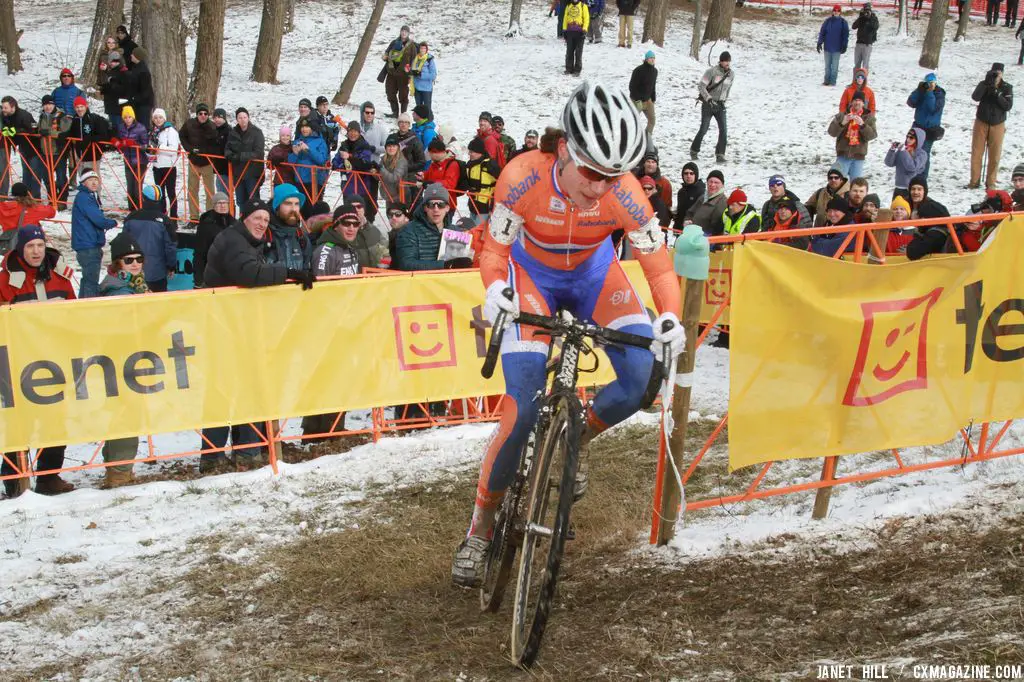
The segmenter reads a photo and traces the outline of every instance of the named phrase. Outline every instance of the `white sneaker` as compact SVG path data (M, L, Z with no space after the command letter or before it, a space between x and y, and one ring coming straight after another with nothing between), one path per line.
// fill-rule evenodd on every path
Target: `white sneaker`
M454 584L460 586L468 588L477 588L482 584L485 561L490 544L490 540L476 535L470 535L461 543L456 552L452 568L452 579Z

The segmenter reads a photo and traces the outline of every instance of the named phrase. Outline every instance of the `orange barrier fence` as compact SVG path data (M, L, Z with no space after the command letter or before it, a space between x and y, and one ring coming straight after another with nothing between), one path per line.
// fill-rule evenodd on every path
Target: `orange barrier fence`
M233 212L237 213L240 188L246 200L259 196L264 185L276 186L282 182L282 173L289 177L310 203L326 199L333 210L347 194L357 194L370 202L372 215L379 211L378 193L382 194L386 203L398 201L410 206L417 202L423 183L407 179L399 182L398 196L393 196L378 172L332 168L331 163L321 166L288 163L274 164L265 159L246 162L241 168L219 155L199 155L198 159L207 163L197 166L184 149L130 148L139 155L139 163L128 164L124 150L114 142L93 142L82 152L76 151L74 137L58 144L53 138L36 134L20 134L31 153L22 157L21 165L14 162L20 152L13 143L0 145L0 154L4 155L5 167L0 176L0 189L24 181L58 211L68 208L67 193L77 187L77 175L84 170L94 170L101 178L100 196L106 212L125 215L141 205L143 184L161 185L167 195L168 216L196 224L203 211L212 209L212 197L219 189L228 195ZM176 156L173 171L162 184L154 173L154 165L150 158L160 152L173 152ZM473 196L471 192L464 190L449 190L457 198ZM309 172L310 181L305 183L299 179L297 171ZM469 216L478 212L472 202L466 202ZM212 167L224 163L225 172L219 175ZM10 198L7 191L0 191L0 198Z
M963 446L961 456L909 465L905 463L899 449L893 449L889 454L892 458L892 466L837 475L838 456L824 456L819 480L766 486L765 478L777 462L772 461L761 465L753 479L740 492L703 498L685 496L685 508L678 512L697 510L812 490L819 490L844 484L864 482L883 478L1024 454L1024 447L999 447L1014 420L1002 422L976 424L958 430ZM845 232L849 233L833 258L849 258L858 263L863 263L869 253L885 263L885 255L874 236L878 229L903 227L906 223L879 223L872 224L792 230L781 233L760 233L709 238L713 245L729 246L750 241L776 241L780 234L785 238L823 235ZM674 475L667 460L666 434L662 433L654 494L650 543L658 543L662 522L676 523L676 519L662 519L659 515L662 508L662 494L665 477ZM683 486L692 479L708 454L725 432L730 417L725 413L699 448L686 447L687 451L697 451L680 469ZM980 216L925 219L913 221L916 226L945 226L956 253L942 254L952 257L966 254L955 226L976 221ZM703 344L721 316L731 303L731 291L699 336L697 346ZM985 222L997 223L1015 214L1009 213L985 214ZM848 246L853 246L853 252L845 252Z

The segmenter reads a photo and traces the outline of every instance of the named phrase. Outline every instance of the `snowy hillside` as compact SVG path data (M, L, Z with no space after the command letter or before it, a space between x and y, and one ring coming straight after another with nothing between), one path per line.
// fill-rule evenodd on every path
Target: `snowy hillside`
M72 477L85 488L55 499L29 494L0 504L0 672L2 679L119 680L506 679L511 675L502 660L508 613L482 621L472 599L447 588L444 566L469 517L475 468L491 427L471 426L389 439L340 455L284 467L278 478L266 470L187 481L163 481L102 492L92 472ZM616 473L638 470L631 524L571 547L564 608L538 672L540 678L753 679L805 679L832 646L836 658L884 651L850 635L846 646L811 638L805 649L762 642L754 651L767 668L750 668L707 631L729 630L729 621L690 617L683 607L655 606L634 618L628 607L675 579L722 588L704 602L724 601L765 566L776 567L820 551L848 556L882 546L886 556L898 555L904 544L886 545L888 530L918 516L954 539L959 526L965 546L1006 517L1020 518L1024 464L1019 458L836 489L828 521L810 522L810 494L693 514L670 549L648 550L640 518L647 512L655 439L650 417L640 417L613 441L626 462ZM485 0L425 4L394 0L387 4L378 34L352 99L386 109L376 56L404 22L430 44L440 68L433 101L438 120L468 140L483 109L503 116L512 137L553 122L576 79L562 74L564 50L543 2L524 3L522 40L503 40L508 4ZM766 19L737 19L732 43L713 46L712 64L722 49L730 50L737 75L730 99L726 186L743 186L754 203L765 201L767 177L780 172L802 198L821 185L834 156L834 140L825 133L842 89L821 87L823 65L813 46L822 16L788 12ZM335 93L370 11L367 2L299 2L295 31L285 38L277 86L248 83L260 17L259 3L229 3L220 107L246 106L270 139L282 123L294 121L299 98ZM969 94L994 60L1007 63L1006 81L1019 86L1012 30L973 25L967 43L946 42L938 80L947 89L946 138L935 145L930 193L957 214L981 196L965 190L974 107ZM38 98L55 86L60 66L81 67L95 6L80 0L16 2L26 72L0 78L0 92L14 94L34 114ZM656 138L663 170L675 186L699 120L694 86L706 67L711 46L704 46L700 64L688 58L690 14L673 10L665 49L656 49L659 72ZM913 22L910 39L894 38L895 19L884 15L869 81L877 96L879 136L866 163L873 190L888 198L893 174L881 163L888 141L903 139L913 117L904 100L926 72L916 65L926 21ZM1022 661L1021 631L985 615L993 630L959 640L955 613L921 628L919 645L927 653L990 651ZM718 348L700 349L693 408L703 429L728 410L728 353ZM605 43L585 46L583 77L625 83L649 46L617 49L612 16L606 16ZM400 541L365 540L366 565L349 555L337 565L315 551L318 539L361 538L366 526L401 528ZM1009 170L1024 157L1016 109L1009 118L1000 179L1009 185ZM375 593L359 581L369 574L384 573L407 553L423 562ZM991 601L992 609L1021 597L1019 575L1007 577ZM600 498L581 508L581 537L605 513ZM789 463L779 472L800 480L815 478L819 463ZM906 562L927 564L958 542L941 540ZM810 620L816 593L778 611ZM957 454L958 443L906 454L911 460ZM710 457L715 484L727 485L723 450ZM267 590L276 585L301 609L287 613ZM704 176L713 166L714 127L699 161ZM414 624L400 620L411 595L423 601ZM599 482L596 495L623 495L624 482ZM69 447L69 465L90 457L94 445ZM294 574L283 553L324 574ZM714 573L715 559L739 561L738 573ZM766 544L782 548L763 564L744 555L762 552ZM1006 436L1007 444L1024 444L1024 430L1018 423ZM980 584L1004 575L994 568L973 574ZM157 446L169 450L186 436L161 436ZM852 48L841 63L841 82L852 71ZM581 641L613 653L576 653ZM443 524L421 511L444 509ZM788 568L793 590L804 572ZM903 588L893 590L926 594L932 587ZM900 645L892 645L888 661L900 658ZM369 616L350 604L368 603ZM417 655L435 666L417 668Z

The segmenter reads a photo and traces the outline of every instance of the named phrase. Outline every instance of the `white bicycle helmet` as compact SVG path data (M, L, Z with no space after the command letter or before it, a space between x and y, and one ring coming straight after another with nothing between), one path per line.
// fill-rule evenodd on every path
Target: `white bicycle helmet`
M573 90L562 112L561 122L570 155L574 162L606 175L622 175L628 172L641 161L647 147L646 124L624 89L586 81Z

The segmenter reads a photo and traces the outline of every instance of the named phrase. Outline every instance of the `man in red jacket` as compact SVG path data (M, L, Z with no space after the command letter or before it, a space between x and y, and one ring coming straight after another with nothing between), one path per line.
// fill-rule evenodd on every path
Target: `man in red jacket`
M492 128L492 117L489 112L485 111L480 114L478 121L479 125L478 132L478 137L482 139L486 150L489 157L498 164L499 169L503 168L507 161L504 147L499 134Z
M438 136L433 139L428 146L428 153L430 160L430 164L424 172L423 179L424 186L434 183L440 183L449 191L450 210L455 212L457 199L456 191L461 172L458 161L451 155L447 151L444 141Z
M45 234L40 225L27 225L19 228L16 248L4 257L0 277L0 304L28 303L75 299L74 289L70 278L73 270L65 263L58 250L46 247ZM65 445L39 449L37 453L36 469L43 471L60 469L64 464ZM58 474L45 474L37 477L36 492L40 494L53 495L69 492L74 489L73 485L62 480ZM0 475L11 475L17 473L14 465L15 453L5 453L0 468ZM22 492L18 479L5 479L4 486L7 497L15 497Z

